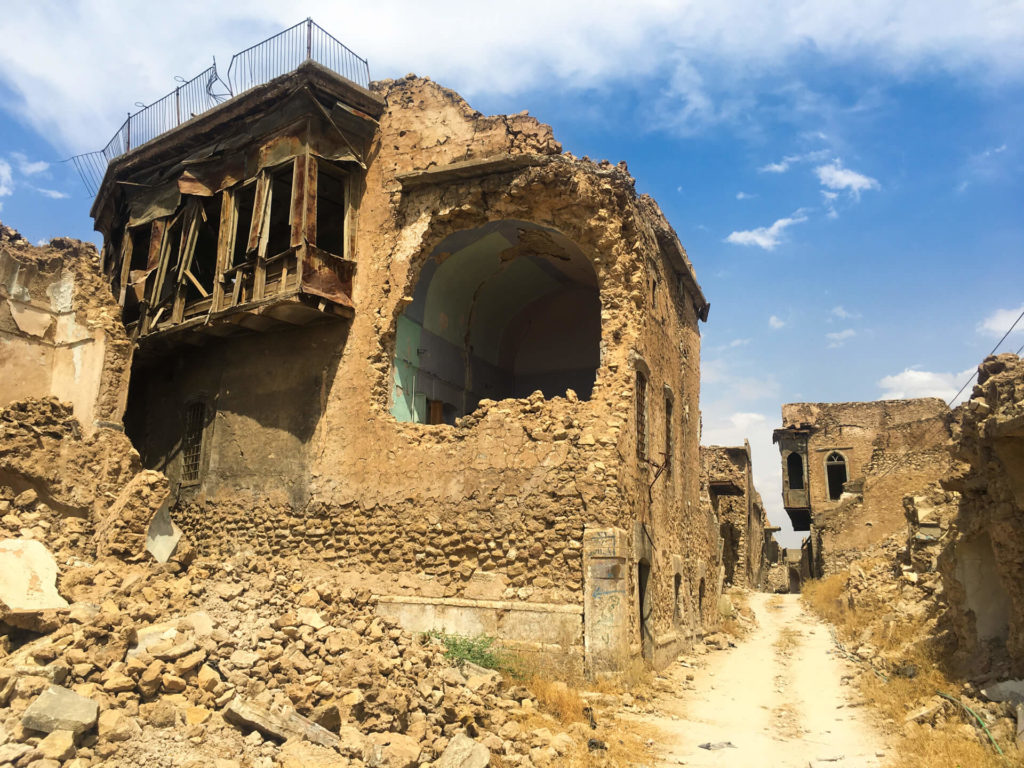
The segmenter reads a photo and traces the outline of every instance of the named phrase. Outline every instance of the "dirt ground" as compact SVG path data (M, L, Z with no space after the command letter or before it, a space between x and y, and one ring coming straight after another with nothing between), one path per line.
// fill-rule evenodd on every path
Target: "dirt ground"
M865 707L859 705L855 689L843 683L852 668L836 651L827 626L803 609L798 595L749 594L749 604L757 618L757 626L734 646L674 664L665 674L669 683L655 702L656 714L637 716L663 734L653 745L663 767L675 765L747 768L755 766L814 768L870 768L883 765L888 751L882 736L872 725Z

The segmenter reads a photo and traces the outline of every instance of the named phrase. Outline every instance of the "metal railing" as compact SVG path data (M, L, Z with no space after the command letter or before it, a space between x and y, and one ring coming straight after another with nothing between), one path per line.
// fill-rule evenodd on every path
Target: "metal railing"
M223 101L293 70L305 61L311 59L365 88L369 86L368 62L353 52L309 18L298 24L233 56L229 65L226 83L218 74L215 60L211 67L190 80L184 81L171 93L131 114L103 149L74 156L71 160L90 194L95 196L111 161L187 121L213 108Z
M306 20L233 56L228 69L228 78L232 91L236 95L295 69L303 62L311 59L365 88L369 87L369 75L368 62L356 54L314 22L310 17Z

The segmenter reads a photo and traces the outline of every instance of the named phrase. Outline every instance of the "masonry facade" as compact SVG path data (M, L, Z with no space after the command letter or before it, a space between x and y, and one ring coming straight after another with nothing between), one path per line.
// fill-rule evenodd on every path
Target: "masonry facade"
M626 168L563 154L549 128L526 115L482 117L455 93L415 76L361 87L310 61L298 69L233 99L112 162L92 210L104 240L102 267L135 348L124 424L146 466L167 474L175 497L172 515L201 552L254 552L328 561L376 594L378 609L412 628L495 634L525 650L568 652L593 671L617 668L638 655L663 666L718 617L719 522L700 502L699 407L700 323L709 310L685 251L652 198L637 194Z
M779 446L782 464L784 506L796 531L810 532L805 553L810 565L803 567L814 577L840 570L860 552L906 526L902 499L905 493L936 481L949 471L950 411L942 400L935 398L916 399L843 403L795 403L782 405L782 428L775 430L772 438Z
M743 446L701 446L702 477L706 500L719 522L722 551L723 582L728 585L762 590L766 588L768 567L779 560L778 545L772 536L778 529L770 525L762 500L753 483L751 454L749 443L745 441Z

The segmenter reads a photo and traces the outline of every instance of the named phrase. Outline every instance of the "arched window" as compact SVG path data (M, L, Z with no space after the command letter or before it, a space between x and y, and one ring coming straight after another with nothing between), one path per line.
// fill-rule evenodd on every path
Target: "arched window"
M587 255L561 233L524 221L498 220L471 230L457 231L440 243L425 264L410 294L411 301L397 320L392 413L399 421L448 422L475 409L480 399L523 398L540 389L546 398L562 397L571 388L582 401L590 398L600 362L601 312L597 275Z
M801 455L795 452L791 452L787 458L787 466L788 484L790 490L800 490L804 489L804 484L803 461Z
M843 486L848 478L846 462L845 458L837 451L834 451L828 455L826 462L826 472L829 500L837 500L841 497L843 490Z

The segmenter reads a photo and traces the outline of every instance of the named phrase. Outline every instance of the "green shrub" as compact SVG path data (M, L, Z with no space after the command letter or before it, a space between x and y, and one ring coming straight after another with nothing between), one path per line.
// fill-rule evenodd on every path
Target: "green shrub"
M438 641L445 647L445 657L461 668L467 661L488 669L515 674L518 664L515 656L495 645L497 638L485 635L469 636L450 634L437 630L431 630L425 634L430 639Z

